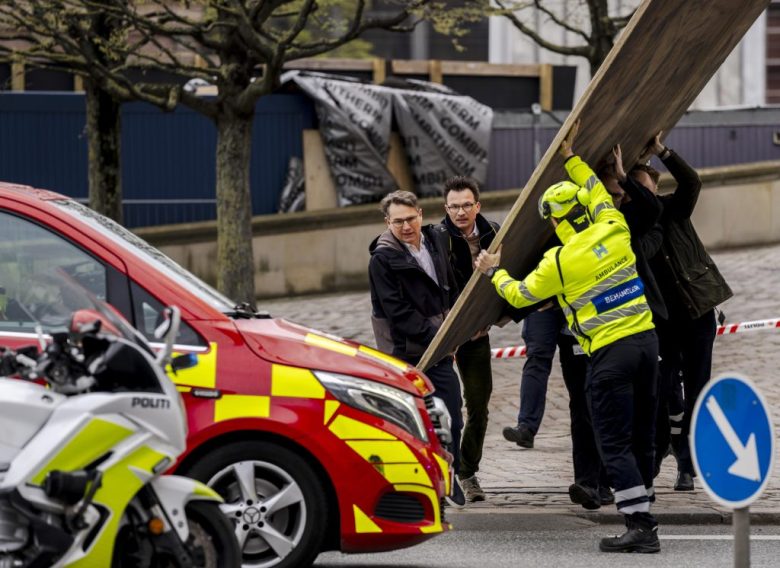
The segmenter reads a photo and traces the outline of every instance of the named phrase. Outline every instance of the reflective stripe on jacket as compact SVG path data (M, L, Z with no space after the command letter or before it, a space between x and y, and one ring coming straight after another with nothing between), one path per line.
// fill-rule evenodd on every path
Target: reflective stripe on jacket
M613 207L611 197L589 166L575 155L566 162L566 169L574 182L590 191L591 199L588 209L593 222L589 227L576 234L566 222L560 224L556 231L564 244L547 251L539 265L521 281L512 279L505 269L497 271L492 280L499 294L514 306L521 307L555 295L566 316L569 327L586 353L590 354L598 349L624 337L654 328L652 317L644 293L644 286L636 271L635 258L630 242L630 233L623 215Z

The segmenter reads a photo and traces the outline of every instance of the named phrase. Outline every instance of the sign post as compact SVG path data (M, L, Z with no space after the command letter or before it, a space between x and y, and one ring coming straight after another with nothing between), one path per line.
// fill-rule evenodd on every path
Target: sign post
M773 427L767 404L753 382L746 378L730 373L718 377L706 385L696 402L691 423L691 448L695 470L708 495L716 502L733 510L734 550L734 566L738 568L748 567L750 563L750 549L749 540L750 530L749 507L763 492L770 477L774 461L775 447Z

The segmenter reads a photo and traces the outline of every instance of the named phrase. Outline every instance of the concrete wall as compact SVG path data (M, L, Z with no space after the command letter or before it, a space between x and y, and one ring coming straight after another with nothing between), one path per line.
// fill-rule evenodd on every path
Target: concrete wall
M367 288L368 245L385 227L377 205L364 205L334 210L270 215L255 218L253 222L256 275L255 284L260 298ZM780 161L699 170L704 186L693 220L705 245L712 249L780 242ZM212 222L139 229L138 234L208 283L216 283L216 225ZM500 221L504 219L518 195L519 189L484 193L481 200L486 217ZM440 198L422 200L424 222L439 222L444 212ZM660 187L662 192L673 189L673 180L663 175Z

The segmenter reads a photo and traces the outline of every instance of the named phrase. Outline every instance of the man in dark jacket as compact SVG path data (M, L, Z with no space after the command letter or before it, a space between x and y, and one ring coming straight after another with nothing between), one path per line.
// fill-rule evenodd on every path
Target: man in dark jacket
M697 174L682 158L661 143L660 132L649 146L649 152L659 157L678 184L674 192L659 197L663 207L659 228L654 229L662 239L660 251L650 259L650 266L664 298L669 317L656 322L661 360L661 379L659 383L659 409L673 396L678 370L682 374L685 396L684 411L675 445L679 470L674 490L693 490L694 471L688 441L690 420L696 400L711 374L713 344L716 334L715 307L732 296L732 291L701 243L690 219L701 191L701 182ZM658 172L646 165L634 166L629 175L642 185L657 193ZM664 453L665 448L657 448L658 452Z
M613 163L599 170L598 175L613 199L614 206L622 212L631 232L631 244L636 257L637 271L644 284L644 292L655 321L668 318L668 314L662 294L650 267L648 259L654 257L660 249L663 237L657 231L653 231L659 221L663 208L661 203L652 191L627 175L623 165L621 148L618 144L612 151Z
M658 327L662 327L669 316L665 300L648 261L660 251L663 240L663 229L659 222L663 207L655 193L632 177L626 175L622 162L622 154L618 145L613 151L614 163L601 169L599 176L612 196L614 205L623 213L631 231L631 243L636 256L637 271L645 285L645 295L653 315L653 319ZM664 384L659 390L661 394L656 415L655 446L655 476L657 476L669 445L671 432L670 417L681 422L683 414L682 399L678 399L669 392L669 385ZM662 363L659 367L659 384L676 372L665 368Z
M492 391L491 349L487 330L482 330L457 349L456 360L463 386L467 416L461 443L460 482L468 502L485 501L485 495L476 476L479 469L488 419L488 405ZM442 222L448 233L448 255L459 289L463 289L472 275L474 262L480 251L489 248L499 227L497 223L489 221L480 213L479 188L475 180L466 177L456 176L446 181L444 188L444 195L446 215Z
M456 281L447 256L447 234L445 228L422 224L422 213L415 195L406 191L395 191L382 199L381 206L388 229L370 244L369 276L372 307L372 322L378 349L416 365L454 303L458 293ZM435 388L435 395L444 401L452 421L452 438L453 470L458 474L460 463L460 437L462 425L462 402L460 384L454 371L452 357L448 355L425 371ZM461 489L456 480L449 500L453 505L461 506L466 503Z

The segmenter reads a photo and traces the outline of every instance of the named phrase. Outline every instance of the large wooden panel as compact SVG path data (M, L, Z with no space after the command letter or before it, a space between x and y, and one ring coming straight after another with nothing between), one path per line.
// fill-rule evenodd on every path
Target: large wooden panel
M593 166L619 142L622 146L625 163L629 165L636 161L642 149L657 131L671 129L756 19L769 4L768 0L646 0L640 6L626 29L550 146L515 203L492 246L492 252L503 242L502 265L516 278L526 275L541 258L542 246L552 233L551 224L540 219L537 210L538 199L547 187L566 177L562 160L555 152L574 121L581 117L582 122L574 151ZM495 322L501 310L501 300L485 276L475 273L419 364L426 368L472 336L475 331Z

